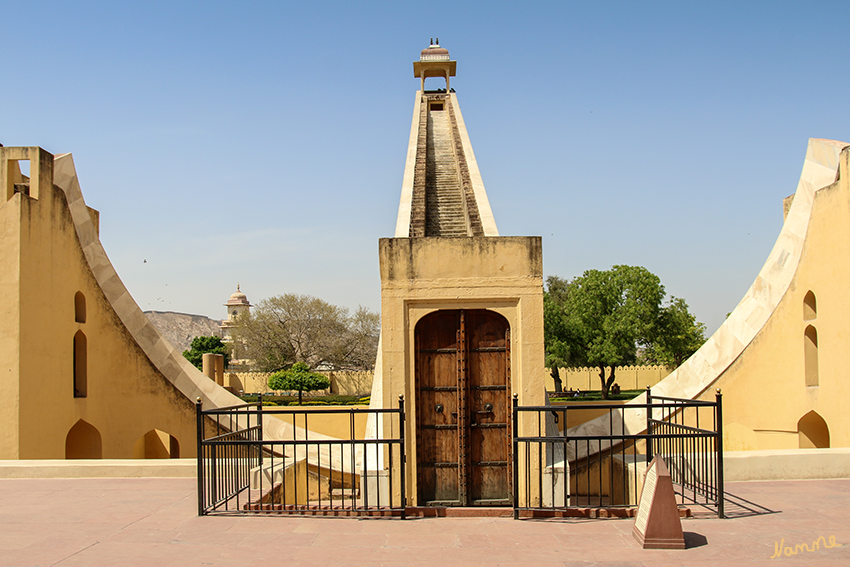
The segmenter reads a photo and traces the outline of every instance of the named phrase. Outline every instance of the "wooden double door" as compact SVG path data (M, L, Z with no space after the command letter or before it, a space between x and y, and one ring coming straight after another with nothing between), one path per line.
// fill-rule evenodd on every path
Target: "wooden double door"
M419 321L415 329L415 350L416 411L418 505L495 506L511 504L511 478L510 329L507 320L497 313L484 310L442 310L430 314Z

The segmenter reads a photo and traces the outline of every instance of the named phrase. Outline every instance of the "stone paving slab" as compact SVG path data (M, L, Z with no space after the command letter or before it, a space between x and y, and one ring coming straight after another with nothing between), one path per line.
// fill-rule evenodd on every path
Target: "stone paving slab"
M682 521L688 547L684 550L643 550L631 536L634 519L576 519L514 520L506 518L418 518L410 520L272 516L197 516L196 480L181 478L127 478L118 479L0 479L0 566L215 566L290 565L331 567L352 565L443 566L625 567L664 566L850 565L850 479L727 483L729 519L721 520L704 514Z

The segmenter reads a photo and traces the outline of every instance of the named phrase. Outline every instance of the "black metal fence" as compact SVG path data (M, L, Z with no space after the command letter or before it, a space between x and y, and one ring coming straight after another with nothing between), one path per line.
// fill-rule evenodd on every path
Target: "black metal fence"
M653 395L647 387L647 401L651 411L647 412L647 431L650 440L647 444L647 462L657 455L664 460L672 479L674 486L678 488L681 501L715 506L719 517L724 517L724 499L722 409L722 395L718 389L715 401L687 400Z
M611 404L576 404L541 406L519 406L514 398L513 479L514 516L518 518L522 511L556 513L576 512L580 508L628 509L637 506L645 469L656 454L662 458L670 471L680 501L711 506L723 518L722 402L719 391L714 402L653 396L647 387L647 403ZM635 433L628 430L627 423L645 422L645 431ZM588 411L603 415L602 420L588 421ZM572 425L588 422L571 433Z
M217 513L281 513L335 515L382 515L405 518L406 496L405 419L404 400L400 397L397 409L373 409L346 407L308 409L263 407L261 402L205 410L197 402L198 452L198 515ZM655 396L647 389L647 403L519 406L515 396L512 411L512 482L514 518L524 512L566 514L582 509L609 509L610 514L636 507L642 487L644 470L655 455L664 459L681 502L708 505L723 517L722 401L719 391L714 402ZM311 417L331 428L334 434L322 435L311 431ZM264 419L278 431L273 440L265 433ZM641 423L642 432L632 433L626 424ZM589 420L588 411L603 415L603 419Z
M335 515L383 515L405 517L404 401L400 397L397 409L373 409L349 407L321 408L314 409L263 407L262 402L205 410L197 403L198 451L198 513L281 513ZM267 439L263 428L263 418L280 420L275 425L283 438ZM324 427L330 428L334 435L323 435L310 431L310 418L320 416ZM364 439L361 431L367 428L375 433Z

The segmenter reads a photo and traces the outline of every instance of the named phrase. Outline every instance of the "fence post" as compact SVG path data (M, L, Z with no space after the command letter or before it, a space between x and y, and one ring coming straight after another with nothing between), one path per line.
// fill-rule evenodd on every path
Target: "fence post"
M653 451L651 433L652 405L652 400L651 389L648 384L646 387L646 398L647 402L646 415L646 429L647 437L646 441L647 453L647 468L653 459Z
M197 449L197 469L196 474L197 478L198 498L198 515L203 517L205 508L204 497L204 480L203 457L203 442L204 435L203 424L202 401L200 397L196 397L196 427Z
M260 470L262 470L263 464L263 396L262 392L257 397L257 435L260 435L257 439L260 443L260 453L257 460L260 462ZM251 423L249 421L248 426L250 427ZM250 407L247 411L251 411Z
M722 398L722 394L719 388L716 391L716 419L717 466L717 478L718 518L725 518L724 501L725 503L724 475L723 452Z
M518 487L519 483L518 472L518 435L518 394L514 392L512 400L512 463L513 468L512 481L513 516L515 520L519 519L519 510Z
M406 474L406 465L405 428L404 397L402 393L398 397L399 419L400 457L400 466L401 472L400 482L401 498L401 518L403 521L406 517L406 484L405 480Z

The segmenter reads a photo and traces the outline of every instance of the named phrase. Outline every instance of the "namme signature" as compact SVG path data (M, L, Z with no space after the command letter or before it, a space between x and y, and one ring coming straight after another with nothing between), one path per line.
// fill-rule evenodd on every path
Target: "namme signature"
M821 540L824 548L832 548L844 545L836 542L834 535L830 535L828 541L824 536L820 536L812 542L811 546L804 543L798 544L792 547L784 545L785 538L780 541L775 542L775 553L769 558L771 559L783 557L783 555L789 557L802 552L811 552L819 550L821 546Z

